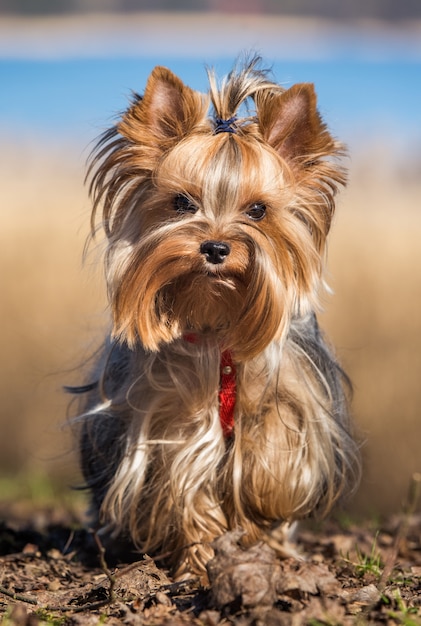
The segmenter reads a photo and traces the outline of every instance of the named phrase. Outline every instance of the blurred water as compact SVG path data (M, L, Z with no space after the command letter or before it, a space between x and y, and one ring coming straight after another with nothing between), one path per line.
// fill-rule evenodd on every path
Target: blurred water
M112 122L113 116L126 107L132 90L142 92L148 75L155 64L167 65L194 89L204 90L208 87L204 63L199 59L175 58L166 55L152 59L140 56L134 57L48 59L0 58L0 132L9 139L27 134L48 137L61 141L72 139L87 144ZM341 54L340 58L305 60L277 59L272 66L275 78L286 86L303 81L314 82L319 98L319 106L331 129L351 146L376 137L389 137L399 150L410 151L421 146L421 61L417 58L387 58L383 60L347 58ZM231 69L233 58L210 58L206 61L222 75Z

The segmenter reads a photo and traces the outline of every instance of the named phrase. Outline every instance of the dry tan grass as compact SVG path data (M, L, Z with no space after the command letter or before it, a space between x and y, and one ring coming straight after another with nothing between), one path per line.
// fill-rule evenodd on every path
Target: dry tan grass
M68 400L61 391L62 384L79 380L78 372L73 370L89 351L104 325L105 302L102 281L89 262L82 268L82 251L88 231L89 206L83 185L84 158L54 148L49 155L30 144L11 149L7 155L2 154L2 221L0 255L0 270L2 279L2 306L0 310L2 340L1 415L0 463L3 471L40 471L66 476L72 471L73 460L65 452L68 441L60 430L65 418Z
M398 509L405 498L411 474L421 468L420 442L421 438L421 248L419 241L421 230L420 198L421 185L413 180L404 182L392 172L380 168L367 176L371 164L368 160L352 178L350 187L344 198L331 242L329 260L335 296L329 303L325 324L339 348L342 359L350 373L355 387L354 411L362 435L366 441L364 448L365 469L357 506L366 512Z
M44 471L60 481L76 480L77 474L72 455L66 453L69 442L59 428L65 418L67 400L60 390L62 384L79 382L78 365L96 343L106 323L105 302L101 271L92 267L93 254L82 270L81 257L88 226L89 203L83 186L84 156L70 149L40 149L30 142L2 151L2 226L0 234L0 266L2 289L0 316L2 339L0 473ZM364 481L355 502L355 510L365 513L393 510L399 507L411 474L421 469L419 446L421 438L420 405L421 315L421 262L419 202L421 187L413 181L402 183L393 173L379 166L373 171L368 160L357 162L349 190L343 195L330 246L330 281L336 295L327 301L323 323L336 344L355 385L355 413L362 436L366 439Z

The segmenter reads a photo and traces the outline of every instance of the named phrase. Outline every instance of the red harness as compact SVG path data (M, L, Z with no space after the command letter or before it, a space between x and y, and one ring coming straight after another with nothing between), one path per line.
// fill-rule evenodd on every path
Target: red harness
M231 351L226 350L221 353L220 368L220 385L218 394L219 400L219 410L220 422L223 433L226 438L232 435L234 427L234 414L236 402L236 367L233 360ZM197 343L198 337L193 333L189 333L182 336L185 340L191 343Z

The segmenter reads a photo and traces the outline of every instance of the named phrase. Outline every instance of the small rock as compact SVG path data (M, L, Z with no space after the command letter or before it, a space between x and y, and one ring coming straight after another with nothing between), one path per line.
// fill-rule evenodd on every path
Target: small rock
M211 610L207 610L200 613L199 618L200 622L204 624L204 626L217 626L220 622L220 616L221 618L219 611Z
M366 605L374 604L379 601L381 597L381 593L374 584L370 584L360 589L352 596L351 601L355 603Z
M62 553L58 550L54 548L52 548L47 552L48 557L54 560L59 560L63 558L63 557Z
M155 595L155 597L158 603L168 607L172 606L172 602L168 595L160 591L158 591Z
M48 590L53 592L58 591L58 590L60 587L61 586L59 581L56 579L49 582L48 586Z
M31 543L27 543L22 550L23 554L28 555L41 556L41 554L37 545Z

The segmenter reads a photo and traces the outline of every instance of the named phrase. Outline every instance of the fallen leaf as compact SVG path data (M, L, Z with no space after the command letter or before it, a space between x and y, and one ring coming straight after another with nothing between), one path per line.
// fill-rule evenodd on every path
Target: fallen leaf
M267 544L259 543L246 549L239 544L242 532L234 531L225 534L213 543L215 554L214 558L208 563L207 569L215 606L220 608L237 601L242 606L247 607L264 606L271 607L277 599L277 583L282 570L275 553Z

